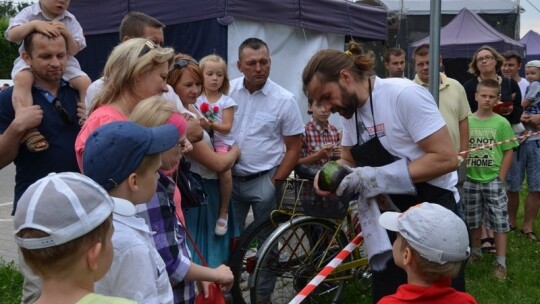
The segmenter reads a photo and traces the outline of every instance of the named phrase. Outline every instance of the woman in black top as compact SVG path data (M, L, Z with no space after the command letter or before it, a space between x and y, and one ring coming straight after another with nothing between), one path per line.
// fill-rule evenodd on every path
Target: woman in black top
M497 74L503 63L504 59L496 50L489 46L485 45L478 49L472 59L469 65L469 73L478 76L465 82L464 86L467 96L469 104L473 113L477 110L478 106L475 97L476 89L479 82L485 79L493 79L498 81L501 86L501 102L512 102L513 106L503 112L499 113L509 121L515 131L516 125L520 124L520 118L522 111L521 102L522 98L519 86L515 80L501 76Z

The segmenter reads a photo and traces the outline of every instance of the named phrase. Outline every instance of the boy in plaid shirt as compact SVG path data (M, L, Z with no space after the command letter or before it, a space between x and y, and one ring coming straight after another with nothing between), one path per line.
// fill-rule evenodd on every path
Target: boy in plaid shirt
M340 133L337 128L328 121L331 112L325 110L324 107L320 106L313 99L309 98L308 101L308 113L312 114L312 120L305 124L305 131L302 137L302 141L301 156L297 164L322 166L329 161L339 159L341 154L340 140L341 138Z

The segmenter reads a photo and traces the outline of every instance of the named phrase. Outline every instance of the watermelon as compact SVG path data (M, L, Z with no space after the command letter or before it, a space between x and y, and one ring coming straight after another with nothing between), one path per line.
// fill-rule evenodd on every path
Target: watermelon
M345 176L346 176L351 172L343 166L342 166L335 161L330 161L324 165L321 169L319 173L318 181L318 185L319 189L333 193L335 193L339 185Z

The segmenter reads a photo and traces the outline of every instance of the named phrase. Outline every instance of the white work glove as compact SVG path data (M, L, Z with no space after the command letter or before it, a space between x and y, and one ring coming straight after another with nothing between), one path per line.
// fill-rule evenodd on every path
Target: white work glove
M369 167L347 168L352 172L343 179L336 191L337 196L348 195L354 193L359 193L359 200L374 197L380 194L416 194L416 189L409 174L407 162L404 158L390 164L379 167Z

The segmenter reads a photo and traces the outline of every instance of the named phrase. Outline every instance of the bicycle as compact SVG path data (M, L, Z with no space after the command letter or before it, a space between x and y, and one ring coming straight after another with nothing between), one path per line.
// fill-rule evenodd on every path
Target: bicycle
M270 217L250 224L241 237L238 248L232 255L229 263L235 277L235 283L231 291L235 303L257 303L258 299L257 286L262 285L265 270L268 274L269 265L273 266L270 284L272 289L266 293L274 293L273 303L288 303L317 273L329 261L354 237L355 230L350 209L347 205L337 209L333 206L327 206L312 204L316 199L312 186L312 181L304 179L287 179L289 180L276 182L276 196L278 200L278 208L271 213ZM331 276L316 289L314 295L324 303L329 303L327 294L336 294L333 298L338 300L347 281L356 279L358 289L362 291L370 290L371 284L371 276L367 267L367 260L357 248L343 266L337 268ZM318 218L307 214L320 215L321 212L330 218ZM280 297L273 289L281 290ZM333 214L328 214L329 207L333 210ZM347 228L348 234L344 232L342 228ZM276 284L272 284L274 276ZM288 290L288 295L282 295Z
M291 219L296 214L302 214L302 210L299 210L295 205L291 205L284 201L283 204L278 204L277 209L273 211L268 218L263 218L253 222L247 227L241 235L236 248L230 256L228 263L234 276L234 283L231 289L231 294L235 304L246 304L250 303L249 286L249 279L253 273L258 256L258 250L262 245L268 236L281 224Z
M310 181L293 179L284 181L286 190L280 200L288 200L287 190L297 194L294 199L296 205L301 204L305 213L314 215L302 215L294 216L288 221L279 226L267 239L258 252L258 259L253 272L250 287L250 298L252 304L270 300L273 303L287 303L295 297L298 292L354 238L355 232L351 210L348 205L343 208L336 206L320 206L324 201L311 205L307 202L315 202L315 194ZM369 270L367 257L361 253L359 247L353 251L349 257L328 276L324 279L306 300L310 303L339 303L341 297L347 283L354 280L356 286L362 293L371 289L371 274ZM338 204L339 200L329 200L328 203ZM329 212L330 208L337 209L337 212Z

